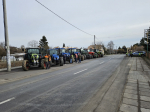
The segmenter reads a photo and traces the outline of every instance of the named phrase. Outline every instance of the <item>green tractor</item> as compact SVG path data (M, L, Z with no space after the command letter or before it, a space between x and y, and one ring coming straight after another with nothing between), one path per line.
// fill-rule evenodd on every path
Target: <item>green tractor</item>
M43 48L25 48L27 49L22 49L25 53L23 63L22 61L22 66L23 70L27 71L31 68L29 67L35 66L42 67L44 70L46 67L46 65L44 61L45 60L44 57L46 54L46 50Z
M103 57L103 53L97 49L94 49L94 53L95 51L98 55L98 57Z
M82 49L77 49L75 50L81 54L81 61L86 60L86 55Z
M93 55L91 53L90 54L88 49L84 49L84 53L86 54L86 58L89 59L93 59Z

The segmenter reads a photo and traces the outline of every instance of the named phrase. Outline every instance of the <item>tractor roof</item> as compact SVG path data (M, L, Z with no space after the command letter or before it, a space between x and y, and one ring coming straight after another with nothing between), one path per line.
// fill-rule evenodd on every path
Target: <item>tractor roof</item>
M28 47L25 49L41 49L38 47Z
M66 49L64 48L54 48L57 49Z
M55 49L47 49L50 50L57 50Z
M77 49L75 48L67 48L70 49Z

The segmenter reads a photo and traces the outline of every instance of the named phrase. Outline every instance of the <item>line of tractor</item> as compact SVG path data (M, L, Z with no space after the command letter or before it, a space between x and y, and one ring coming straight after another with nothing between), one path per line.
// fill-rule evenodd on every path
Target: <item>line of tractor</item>
M46 69L45 59L45 55L48 54L51 56L51 61L49 62L51 62L49 66L54 65L58 65L63 66L64 64L63 56L65 55L66 57L66 61L68 61L70 63L74 63L75 61L75 54L81 54L81 61L83 61L87 59L91 59L96 58L103 57L103 53L100 51L96 49L92 49L88 50L89 49L84 49L68 48L69 49L61 48L49 49L45 50L44 48L38 47L36 48L27 48L22 50L25 52L24 59L22 65L23 70L27 71L32 67L41 67L42 69ZM72 57L72 62L70 62L70 60ZM69 56L72 55L74 56Z

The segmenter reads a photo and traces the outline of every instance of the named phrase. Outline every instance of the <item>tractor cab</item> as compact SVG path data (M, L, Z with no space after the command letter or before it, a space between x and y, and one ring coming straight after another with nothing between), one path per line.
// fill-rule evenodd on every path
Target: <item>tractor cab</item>
M65 50L65 48L54 48L58 50L58 54L61 56L65 55L65 54L67 55L65 56L70 56L70 54L68 52L67 54Z
M87 57L87 56L86 52L82 49L77 49L77 53L78 52L84 57L81 57L81 59L82 61L86 59ZM82 58L83 58L83 59L82 60Z
M95 50L93 51L97 53L99 57L103 57L103 56L102 52L97 49L93 49Z
M50 55L52 60L59 60L58 50L56 49L48 49L48 54Z
M74 55L78 53L76 49L77 48L68 48L68 52L69 54L73 54Z
M98 56L98 55L95 51L94 53L94 49L90 49L89 54L90 54L94 57L92 58L97 58Z
M66 48L54 48L58 50L59 54L60 57L64 57L62 56L66 55L66 62L67 60L70 64L70 53L67 53L65 49Z
M58 56L60 55L60 53L59 49L48 49L48 53L51 57L51 64L52 62L55 66L56 65L60 64L60 66L63 66L63 57Z
M46 53L46 50L44 48L40 48L36 47L37 48L27 48L22 50L25 52L24 58L24 62L23 60L22 66L23 70L28 71L26 70L30 70L28 69L32 66L37 66L38 65L40 67L45 68L44 63L44 57Z
M68 53L73 54L74 55L74 59L75 58L75 54L79 54L80 52L81 56L81 61L85 60L84 59L84 57L81 53L81 51L75 48L68 48Z

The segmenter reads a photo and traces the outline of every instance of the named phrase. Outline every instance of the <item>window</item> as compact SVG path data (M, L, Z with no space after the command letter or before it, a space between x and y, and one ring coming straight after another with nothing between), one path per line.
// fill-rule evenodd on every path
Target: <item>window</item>
M50 55L57 54L58 53L56 49L53 49L49 50Z
M27 53L34 54L39 54L39 49L29 49L28 48Z

